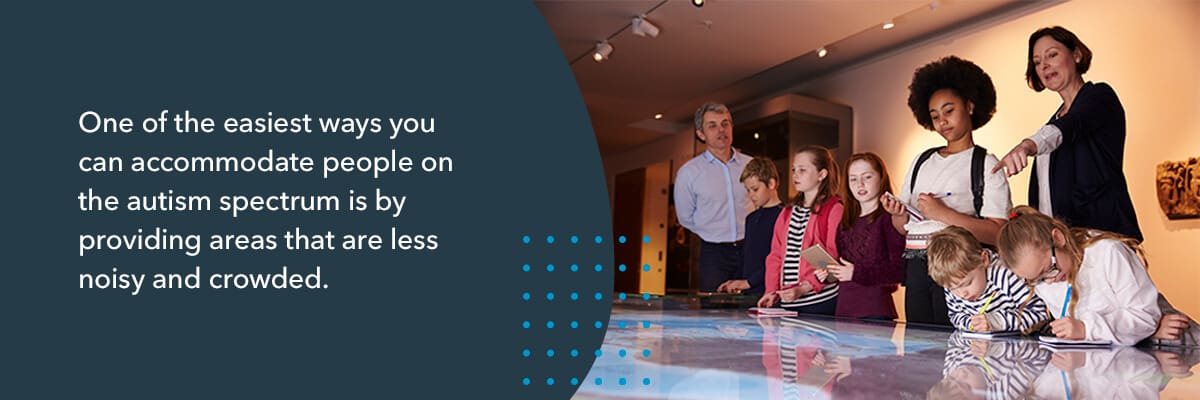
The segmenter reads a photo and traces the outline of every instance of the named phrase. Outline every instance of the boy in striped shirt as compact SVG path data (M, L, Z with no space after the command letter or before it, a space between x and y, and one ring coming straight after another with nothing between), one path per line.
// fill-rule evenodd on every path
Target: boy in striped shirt
M999 257L994 251L984 248L970 232L958 226L951 226L932 234L928 244L929 274L933 281L944 288L950 321L958 330L983 332L1017 331L1027 334L1041 327L1049 318L1046 307L1040 298L1036 297L1025 281L1003 266Z

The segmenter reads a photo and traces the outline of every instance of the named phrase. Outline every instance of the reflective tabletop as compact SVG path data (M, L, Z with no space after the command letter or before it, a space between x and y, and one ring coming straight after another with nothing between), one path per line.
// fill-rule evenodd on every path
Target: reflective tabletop
M1175 348L1139 348L1123 347L1066 351L1049 349L1028 338L968 339L952 331L891 322L836 319L818 316L778 317L753 317L742 308L702 309L696 300L656 299L648 301L626 301L615 303L610 324L598 357L587 378L582 381L575 398L698 399L821 399L825 398L902 399L1042 398L1083 399L1200 398L1200 379L1194 376L1200 352Z

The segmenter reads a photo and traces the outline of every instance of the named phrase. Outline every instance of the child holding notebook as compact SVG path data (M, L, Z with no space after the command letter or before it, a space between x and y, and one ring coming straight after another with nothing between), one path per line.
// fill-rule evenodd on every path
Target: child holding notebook
M792 170L792 180L797 192L796 198L777 218L770 252L765 262L766 266L765 293L758 302L758 307L771 307L779 305L786 309L804 313L834 315L837 303L838 287L836 282L825 283L829 271L812 265L800 256L801 250L820 244L833 257L837 257L836 237L838 221L842 218L843 206L837 195L840 178L838 166L829 150L819 146L808 146L798 151L793 157Z

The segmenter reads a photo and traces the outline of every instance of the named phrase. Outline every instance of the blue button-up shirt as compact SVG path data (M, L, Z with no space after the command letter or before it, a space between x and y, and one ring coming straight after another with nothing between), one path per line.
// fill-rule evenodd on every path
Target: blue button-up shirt
M723 162L708 151L690 160L681 167L676 176L674 194L677 217L681 225L700 236L706 242L733 242L744 238L744 221L751 208L747 198L745 189L739 179L746 165L752 158L734 149L733 155L728 162Z

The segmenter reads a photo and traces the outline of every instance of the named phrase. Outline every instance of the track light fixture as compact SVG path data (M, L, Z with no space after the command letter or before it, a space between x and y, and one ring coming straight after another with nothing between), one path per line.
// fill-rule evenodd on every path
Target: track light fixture
M824 58L828 53L828 51L826 47L820 47L817 51L817 56L820 58Z
M649 21L645 19L645 15L641 15L633 18L632 27L632 34L643 37L657 37L660 31L660 29Z
M889 30L895 27L895 25L894 20L890 19L886 21L885 21L882 27L885 30Z
M696 7L703 7L705 3L705 1L703 0L692 0L692 4Z
M602 41L597 43L593 56L594 61L598 62L598 63L608 59L613 50L613 46L606 41Z

